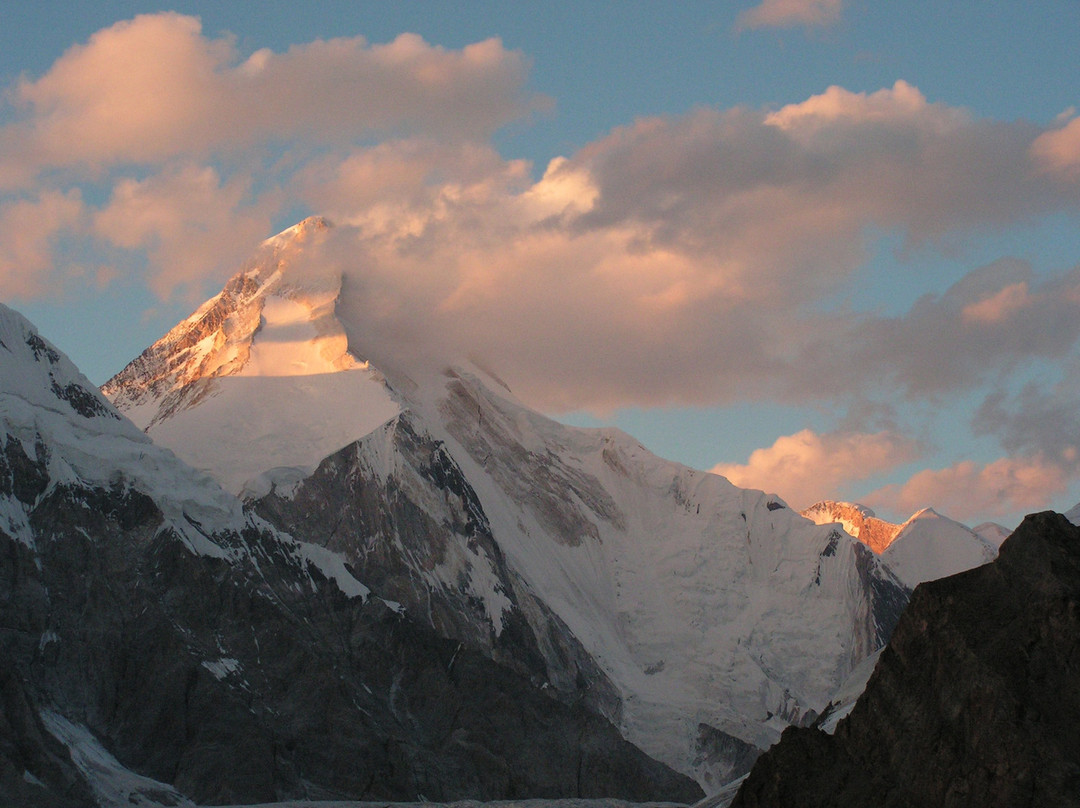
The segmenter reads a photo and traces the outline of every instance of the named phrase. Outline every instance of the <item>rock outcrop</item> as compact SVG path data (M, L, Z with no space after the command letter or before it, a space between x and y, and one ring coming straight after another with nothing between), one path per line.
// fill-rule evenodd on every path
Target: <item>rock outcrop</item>
M1058 514L1042 513L1029 516L1004 544L994 563L917 587L861 698L831 736L815 728L788 728L777 745L759 759L732 804L738 808L769 806L970 806L979 808L1080 805L1080 530Z

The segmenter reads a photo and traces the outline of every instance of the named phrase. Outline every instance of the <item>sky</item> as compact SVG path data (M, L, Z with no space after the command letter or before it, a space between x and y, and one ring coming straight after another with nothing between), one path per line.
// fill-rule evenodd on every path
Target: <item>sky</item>
M347 267L354 309L371 324L370 343L438 360L469 356L493 370L526 402L570 424L620 426L657 454L778 494L798 509L824 498L856 500L897 521L926 506L972 525L989 519L1013 527L1025 513L1080 502L1080 48L1080 0L905 2L810 0L549 3L179 2L169 6L105 0L93 4L46 2L0 6L0 300L25 314L99 384L223 286L262 240L312 214L334 221L333 257Z

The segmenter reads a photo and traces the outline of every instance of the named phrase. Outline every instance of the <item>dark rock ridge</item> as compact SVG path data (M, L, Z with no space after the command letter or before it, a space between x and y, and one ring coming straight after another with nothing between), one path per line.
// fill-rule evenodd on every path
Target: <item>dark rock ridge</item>
M612 683L569 630L508 566L476 493L443 443L428 435L410 413L403 413L380 429L325 459L314 473L283 494L276 489L248 503L261 517L292 535L312 538L345 558L358 578L409 615L421 615L436 634L478 651L569 703L582 702L615 723L619 720L620 699ZM506 602L506 610L492 618L482 595ZM437 578L435 570L457 570L451 577ZM389 470L385 468L387 455L395 459Z
M45 388L36 399L55 401L49 379L63 387L77 377L70 363L7 309L0 308L6 350L21 327L34 337L18 352L1 350L0 376L23 379L16 422L0 417L0 806L75 806L174 803L180 794L201 804L248 803L293 799L453 800L540 797L606 797L692 801L702 793L695 783L647 757L586 704L586 696L548 685L542 653L534 666L499 664L481 645L442 635L356 584L349 588L313 560L319 554L217 492L207 501L176 501L182 489L205 490L209 483L148 442L91 389L92 404L35 411L24 380L40 375ZM64 725L115 761L106 781L80 764L79 750L63 744L54 727ZM131 445L175 484L172 491L108 465ZM483 548L485 519L461 488L462 520L454 529ZM421 471L449 474L435 448L415 437ZM93 480L81 477L79 452L101 446ZM85 433L102 423L92 440L74 445L54 436ZM538 648L537 640L522 628L522 647ZM35 363L58 363L55 377Z
M815 728L788 728L779 743L759 759L733 802L733 808L770 806L941 806L978 808L1080 805L1080 530L1057 513L1031 514L1004 544L995 563L918 586L859 701L831 736Z

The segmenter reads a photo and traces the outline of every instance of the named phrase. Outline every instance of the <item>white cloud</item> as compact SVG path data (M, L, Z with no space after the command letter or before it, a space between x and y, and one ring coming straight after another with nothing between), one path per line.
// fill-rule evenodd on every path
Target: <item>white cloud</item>
M801 510L818 501L838 497L847 484L884 473L915 458L918 448L913 442L893 432L863 433L836 432L821 434L805 429L797 433L779 437L772 446L755 450L746 464L722 463L710 470L725 477L736 485L777 493L795 508Z

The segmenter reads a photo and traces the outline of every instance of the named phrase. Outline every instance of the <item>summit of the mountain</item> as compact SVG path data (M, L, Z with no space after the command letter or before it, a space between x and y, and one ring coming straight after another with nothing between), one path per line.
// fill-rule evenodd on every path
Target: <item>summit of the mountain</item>
M343 281L340 269L304 259L307 251L330 229L328 222L316 216L264 242L251 261L225 285L224 289L132 361L101 389L131 420L196 468L212 474L229 492L240 493L248 485L265 491L272 481L259 478L265 473L277 481L311 473L323 458L395 417L401 409L378 372L352 354L336 309ZM201 440L186 439L197 432Z
M848 534L862 542L879 555L892 543L901 530L902 526L878 518L873 510L863 505L847 502L826 500L817 503L802 511L801 515L818 524L840 523Z
M301 256L331 226L324 219L312 217L264 242L251 261L215 295L102 386L103 392L145 429L198 402L216 389L210 380L231 376L281 376L306 375L352 369L362 365L348 353L346 338L334 311L342 280L340 272L313 262L301 262ZM162 403L148 413L140 406L153 399ZM196 391L190 387L202 381Z
M316 222L271 238L222 291L105 385L105 392L153 438L242 497L267 522L337 554L377 593L452 641L542 678L568 698L582 699L616 723L627 739L710 788L734 778L787 724L812 719L856 665L886 642L907 592L871 551L831 525L813 525L762 492L739 489L723 478L659 459L622 432L568 428L528 408L489 372L466 360L442 371L356 356L350 340L364 341L366 323L350 320L349 284L335 264L312 260L312 247L327 232ZM299 356L308 363L298 375L286 373Z

